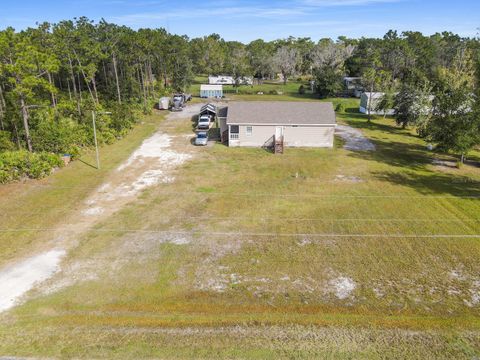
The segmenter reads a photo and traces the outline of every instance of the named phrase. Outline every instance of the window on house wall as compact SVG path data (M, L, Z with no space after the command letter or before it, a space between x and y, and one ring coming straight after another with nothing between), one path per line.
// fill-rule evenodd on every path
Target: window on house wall
M246 135L248 136L252 136L253 128L252 126L246 126Z
M231 125L230 128L230 139L233 140L238 140L239 138L239 126L237 125Z

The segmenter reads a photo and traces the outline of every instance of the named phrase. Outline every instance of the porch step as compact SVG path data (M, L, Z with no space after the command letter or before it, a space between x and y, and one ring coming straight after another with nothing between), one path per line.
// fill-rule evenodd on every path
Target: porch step
M277 139L275 139L274 152L276 154L283 154L284 150L284 141L283 136L279 138Z

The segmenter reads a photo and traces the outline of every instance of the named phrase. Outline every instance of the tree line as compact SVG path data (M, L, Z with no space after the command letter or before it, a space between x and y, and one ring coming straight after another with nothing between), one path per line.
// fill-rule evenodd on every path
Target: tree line
M83 147L92 146L91 110L99 111L98 122L100 141L108 143L123 135L135 122L135 111L148 112L159 96L187 89L192 83L195 74L228 74L235 77L253 76L260 80L275 78L279 73L285 83L294 75L314 80L316 93L321 97L335 96L342 93L342 79L345 75L361 77L365 91L380 91L386 93L379 106L384 108L395 107L397 122L403 126L416 125L422 137L464 154L479 142L477 114L479 46L478 38L464 38L448 32L425 36L418 32L389 32L382 38L351 39L346 37L313 41L309 38L287 38L269 42L259 39L246 44L236 41L226 41L216 34L193 39L169 33L164 29L132 29L103 21L96 23L84 17L53 24L42 23L22 31L8 28L0 32L0 154L7 152L12 159L14 152L61 153L78 154ZM458 128L458 134L452 137L448 129ZM465 122L459 125L459 117Z

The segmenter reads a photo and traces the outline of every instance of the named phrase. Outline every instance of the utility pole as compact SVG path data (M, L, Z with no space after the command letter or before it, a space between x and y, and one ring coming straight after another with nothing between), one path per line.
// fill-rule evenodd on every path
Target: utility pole
M97 168L99 171L100 167L99 154L98 147L96 131L95 113L96 112L92 110L92 119L93 127L94 139L96 154L96 158Z

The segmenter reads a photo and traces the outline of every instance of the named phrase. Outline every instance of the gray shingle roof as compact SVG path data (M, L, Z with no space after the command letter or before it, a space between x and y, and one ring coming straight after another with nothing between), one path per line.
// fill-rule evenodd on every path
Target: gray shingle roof
M228 107L226 106L222 107L219 107L218 109L217 116L221 118L223 118L227 117L228 113Z
M273 125L277 124L282 125L327 125L336 123L335 113L333 108L333 104L329 102L301 102L267 101L240 101L229 103L228 110L227 124L242 125L247 125L264 124Z
M202 115L209 112L215 114L217 113L217 107L213 104L209 103L202 106L200 111L199 114Z

